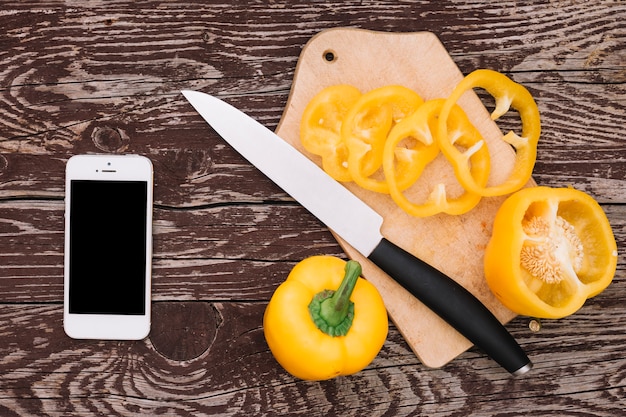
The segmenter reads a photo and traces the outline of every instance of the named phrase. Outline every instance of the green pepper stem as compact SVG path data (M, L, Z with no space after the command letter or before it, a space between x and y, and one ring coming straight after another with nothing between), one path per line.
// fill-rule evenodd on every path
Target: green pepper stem
M360 264L356 261L351 260L346 263L344 277L339 287L336 291L330 290L325 290L315 295L309 306L309 311L314 322L321 331L332 336L345 336L348 332L351 326L354 315L354 303L349 300L362 270Z

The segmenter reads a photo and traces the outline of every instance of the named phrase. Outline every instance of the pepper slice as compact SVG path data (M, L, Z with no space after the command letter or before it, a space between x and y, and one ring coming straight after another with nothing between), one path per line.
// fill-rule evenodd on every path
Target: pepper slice
M387 186L385 181L371 176L382 166L383 153L388 134L393 126L412 113L423 103L423 99L414 91L406 87L395 85L390 85L371 90L361 96L346 115L341 128L341 135L348 148L348 168L353 181L363 188L374 191L386 192Z
M492 236L487 246L484 261L485 277L492 291L505 306L519 314L540 318L561 318L572 314L582 307L585 301L603 291L611 282L615 273L617 261L617 247L609 221L598 203L584 192L569 188L532 187L520 190L506 199L496 214Z
M402 191L416 181L424 169L438 154L439 144L443 141L437 132L438 116L445 99L433 99L425 102L410 116L400 122L393 128L385 145L383 159L383 167L390 195L397 205L410 215L424 217L440 213L455 214L464 214L477 205L482 197L477 194L467 190L457 198L448 198L444 183L437 184L427 199L422 203L411 202ZM447 132L455 136L453 141L468 149L467 158L472 163L470 174L477 183L484 185L488 180L490 165L489 153L480 135L459 106L453 106L447 121ZM421 144L419 149L415 147L402 152L398 144L407 137L417 139L416 143ZM409 163L402 161L412 156Z
M357 261L346 262L333 256L313 256L298 263L286 279L275 291L265 311L263 324L266 341L277 361L291 374L304 380L325 380L341 375L353 374L365 368L376 356L384 344L388 330L388 319L383 300L374 285L360 277L361 267Z
M434 160L439 153L439 148L431 133L428 119L430 115L431 102L427 101L423 104L412 114L398 122L389 133L383 149L383 170L385 177L384 186L382 180L379 192L390 192L393 199L404 190L412 185L419 177L428 164Z
M495 109L491 114L491 120L496 120L509 111L511 107L518 111L522 124L521 137L511 130L501 138L514 148L516 154L515 161L512 171L507 180L500 184L489 186L478 183L471 174L471 166L465 154L456 149L453 142L444 142L440 144L441 152L455 165L455 173L460 183L468 190L483 196L496 196L508 194L519 190L530 180L536 159L537 145L541 131L539 110L535 101L527 89L499 72L485 69L478 69L467 75L455 88L446 101L441 111L438 125L439 137L448 138L446 122L453 106L466 91L475 88L483 88L496 99Z
M356 87L349 85L333 85L322 90L308 103L302 115L300 127L300 137L302 145L308 152L320 156L322 160L322 167L330 176L339 181L346 182L352 179L347 167L348 161L348 150L340 134L341 128L345 115L362 94Z

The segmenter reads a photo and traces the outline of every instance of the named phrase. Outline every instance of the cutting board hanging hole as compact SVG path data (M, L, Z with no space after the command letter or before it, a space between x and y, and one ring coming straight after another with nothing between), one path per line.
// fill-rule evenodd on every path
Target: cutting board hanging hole
M335 62L337 60L337 56L335 52L331 50L326 50L325 52L324 50L323 56L324 60L329 63Z

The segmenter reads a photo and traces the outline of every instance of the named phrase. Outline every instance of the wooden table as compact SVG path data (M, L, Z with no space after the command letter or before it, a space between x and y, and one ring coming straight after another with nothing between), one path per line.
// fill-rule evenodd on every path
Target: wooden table
M178 92L185 87L225 95L234 104L274 130L286 104L300 51L311 37L326 28L353 27L396 32L431 31L438 36L464 74L481 67L502 71L529 88L540 106L543 130L534 177L539 185L572 186L590 193L604 206L622 252L626 238L626 3L618 0L580 1L436 1L229 2L225 1L116 2L4 1L0 3L0 374L0 416L175 415L394 415L455 416L528 415L617 416L626 408L626 266L621 252L613 284L574 315L562 320L545 320L539 332L530 331L528 317L519 317L506 325L536 364L531 372L515 379L475 347L439 370L423 367L392 323L384 349L367 369L355 375L322 382L296 381L275 362L263 338L262 315L271 295L297 261L316 253L346 257L326 227L227 146L205 123ZM151 158L155 167L153 326L149 338L136 342L71 340L62 330L64 166L71 154L92 153L140 153Z

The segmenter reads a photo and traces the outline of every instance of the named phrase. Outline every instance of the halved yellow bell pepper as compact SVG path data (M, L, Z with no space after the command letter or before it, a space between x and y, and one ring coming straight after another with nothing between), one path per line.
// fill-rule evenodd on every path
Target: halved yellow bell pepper
M611 282L615 273L617 261L617 247L609 221L599 204L588 194L572 188L531 187L523 189L509 196L500 207L494 220L492 236L487 246L484 259L485 276L491 290L506 307L519 314L540 318L561 318L572 314L582 307L585 301L603 291Z
M424 202L416 203L409 200L402 191L415 182L428 164L436 158L441 142L454 142L458 145L465 146L468 150L464 156L471 164L470 174L477 183L485 185L489 177L490 161L489 152L480 135L459 106L453 107L447 120L448 128L445 133L456 136L453 140L439 138L437 130L438 116L445 101L443 98L425 101L414 113L397 124L391 131L384 149L383 167L390 195L397 205L410 215L424 217L440 213L455 214L464 214L477 205L482 196L467 190L457 197L451 198L447 195L445 184L438 183ZM410 137L416 144L404 150L398 144ZM409 159L409 164L402 161Z
M501 138L515 149L515 162L510 175L503 183L490 186L478 183L471 174L471 164L465 155L454 147L452 143L440 143L442 152L455 166L455 173L460 183L469 191L485 196L495 196L504 195L519 190L530 180L536 159L537 145L541 130L538 106L532 96L526 88L510 79L505 75L493 70L479 69L467 75L455 88L442 107L438 124L439 136L443 138L448 138L446 122L454 105L466 91L475 88L483 88L495 98L496 104L495 108L491 115L491 120L496 120L509 111L511 107L518 111L522 124L521 137L511 130Z
M341 128L341 135L348 149L348 168L353 181L364 189L380 192L386 192L387 186L385 181L371 176L382 166L383 151L388 134L393 126L412 113L423 103L423 99L414 91L406 87L395 85L388 85L370 91L362 95L347 113Z
M263 324L265 337L271 352L283 368L296 377L306 380L325 380L341 375L353 374L365 368L376 356L384 344L388 330L388 318L382 298L373 284L359 277L362 269L357 261L346 261L330 256L313 256L302 261L295 266L286 280L275 291L265 311Z
M308 103L302 115L300 127L300 135L301 143L307 151L321 157L323 169L336 180L346 182L352 179L347 167L348 161L348 150L340 134L344 116L362 94L356 87L349 85L333 85L322 90Z

